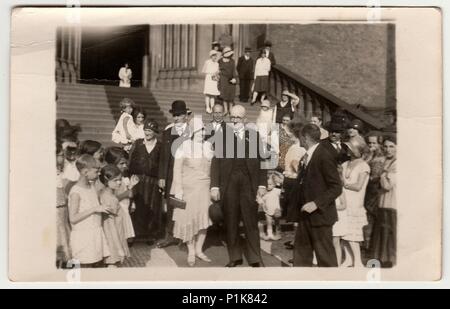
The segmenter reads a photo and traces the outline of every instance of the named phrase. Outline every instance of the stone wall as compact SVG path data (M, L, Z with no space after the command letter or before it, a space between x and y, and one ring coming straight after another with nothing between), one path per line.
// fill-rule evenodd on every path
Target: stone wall
M307 25L283 24L268 25L266 37L272 42L277 63L302 76L347 102L351 104L360 104L368 110L378 110L388 106L395 106L395 30L393 25L381 24L311 24Z

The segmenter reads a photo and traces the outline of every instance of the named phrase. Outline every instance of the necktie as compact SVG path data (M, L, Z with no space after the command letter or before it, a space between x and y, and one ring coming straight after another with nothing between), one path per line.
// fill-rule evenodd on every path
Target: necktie
M306 173L306 170L308 161L308 153L305 153L305 154L302 158L300 162L300 167L299 176L300 184L302 184Z
M336 143L336 149L338 153L340 153L342 148L341 147L340 143Z

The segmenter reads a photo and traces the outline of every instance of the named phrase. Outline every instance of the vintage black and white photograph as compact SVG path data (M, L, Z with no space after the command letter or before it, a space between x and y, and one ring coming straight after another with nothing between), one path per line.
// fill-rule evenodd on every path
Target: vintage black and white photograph
M400 180L397 167L407 156L398 156L397 147L403 143L397 120L399 73L398 25L395 18L373 20L368 13L365 20L331 19L271 21L223 20L219 11L196 22L168 18L169 22L155 22L150 8L146 22L145 11L135 20L121 21L114 11L110 18L98 9L99 22L56 24L51 35L53 71L51 91L54 97L53 138L48 140L56 165L46 178L56 177L55 225L52 229L53 248L51 264L58 271L92 268L113 272L115 268L216 269L226 273L230 268L341 269L349 272L375 268L391 270L403 265L398 249L404 247L398 234L401 211L411 211L411 207L399 202L397 188ZM244 8L249 15L253 8Z

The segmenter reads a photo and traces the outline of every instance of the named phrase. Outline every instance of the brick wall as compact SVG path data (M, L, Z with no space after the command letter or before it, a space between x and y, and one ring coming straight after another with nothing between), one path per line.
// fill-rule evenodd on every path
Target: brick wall
M343 24L313 24L309 25L277 24L279 25L268 25L266 37L272 42L277 63L304 77L351 104L361 104L368 109L378 109L395 105L395 69L394 30L393 25Z

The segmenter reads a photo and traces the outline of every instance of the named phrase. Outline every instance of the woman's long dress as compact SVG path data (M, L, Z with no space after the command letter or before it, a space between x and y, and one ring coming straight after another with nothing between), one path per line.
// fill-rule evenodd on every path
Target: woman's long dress
M220 76L219 83L219 87L220 95L223 100L227 102L233 102L235 97L236 84L230 83L230 79L237 78L235 67L235 61L231 58L229 62L224 62L222 58L219 62Z
M201 230L207 229L212 223L209 217L208 209L211 204L210 193L210 173L212 153L211 144L206 142L204 144L198 143L189 140L184 142L177 152L174 165L174 180L172 186L171 194L182 198L186 203L186 209L175 209L173 214L174 228L174 237L180 239L184 242L193 240L195 235ZM195 150L191 150L194 146Z

